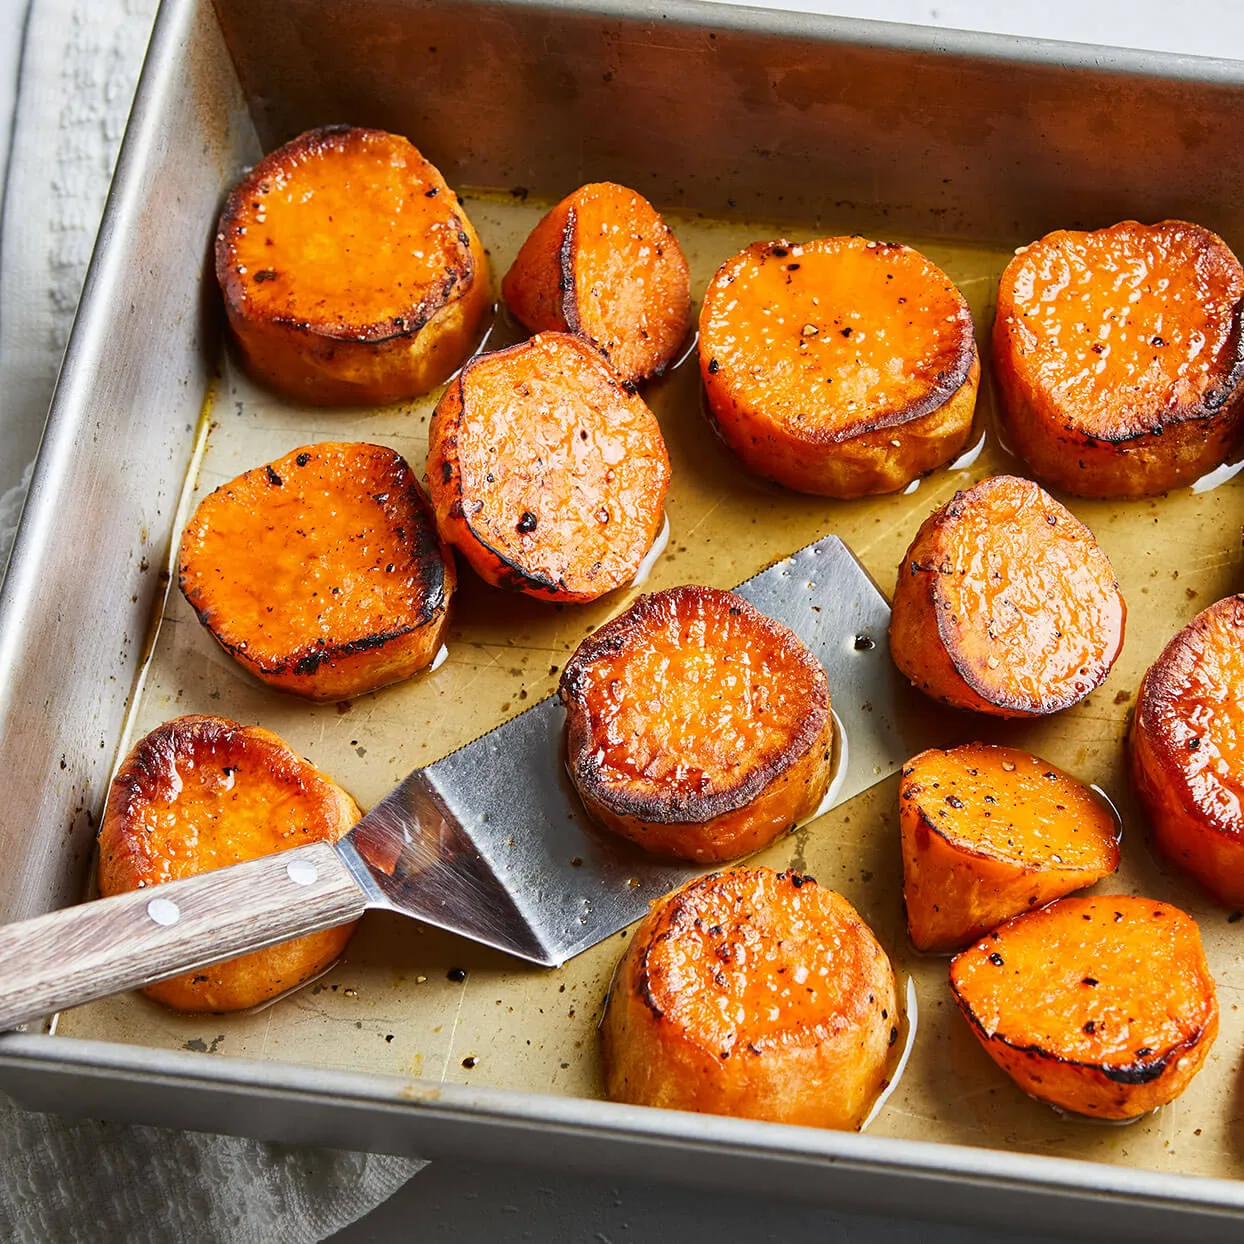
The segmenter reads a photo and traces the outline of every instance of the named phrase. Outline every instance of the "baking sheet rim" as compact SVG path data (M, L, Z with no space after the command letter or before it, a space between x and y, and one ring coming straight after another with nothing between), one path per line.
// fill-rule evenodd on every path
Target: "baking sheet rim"
M507 1090L405 1080L395 1076L308 1067L274 1060L212 1059L196 1054L64 1037L13 1033L0 1035L0 1065L4 1086L19 1104L33 1103L40 1093L22 1093L42 1073L282 1096L450 1116L483 1126L490 1122L585 1133L607 1139L762 1153L771 1159L823 1160L835 1166L1084 1197L1106 1197L1136 1204L1244 1216L1244 1185L1234 1180L1169 1173L1052 1156L810 1129ZM152 125L166 95L179 87L174 70L201 0L162 0L45 433L44 444L0 599L0 634L22 635L21 616L38 569L40 548L53 534L57 497L57 443L72 435L83 415L80 392L89 381L91 359L107 339L116 237L124 236L138 215ZM1244 63L897 24L687 0L635 4L622 0L510 0L509 7L723 28L956 57L1008 60L1060 69L1140 75L1244 87ZM0 678L13 655L0 638Z

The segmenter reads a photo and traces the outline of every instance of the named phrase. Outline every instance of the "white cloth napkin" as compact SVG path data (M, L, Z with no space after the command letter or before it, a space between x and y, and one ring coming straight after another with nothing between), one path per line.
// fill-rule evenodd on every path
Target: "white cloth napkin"
M79 296L156 6L154 0L29 0L0 236L0 582L62 354ZM70 1244L123 1240L135 1244L311 1244L350 1224L386 1199L424 1164L400 1158L278 1146L237 1138L60 1119L23 1112L0 1101L0 1239L10 1244ZM7 29L18 30L26 0L0 0Z

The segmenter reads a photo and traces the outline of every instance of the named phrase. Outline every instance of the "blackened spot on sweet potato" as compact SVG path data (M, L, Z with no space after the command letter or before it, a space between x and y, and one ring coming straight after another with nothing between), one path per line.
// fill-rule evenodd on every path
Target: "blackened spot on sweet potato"
M1166 1059L1159 1059L1153 1063L1145 1065L1132 1064L1124 1067L1115 1067L1101 1066L1101 1072L1105 1077L1117 1083L1133 1085L1149 1083L1161 1077L1167 1066Z

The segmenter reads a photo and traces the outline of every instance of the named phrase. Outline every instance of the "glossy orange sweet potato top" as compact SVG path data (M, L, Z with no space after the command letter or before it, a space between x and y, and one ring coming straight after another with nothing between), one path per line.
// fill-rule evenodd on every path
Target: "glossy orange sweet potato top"
M885 1024L886 1033L897 1028L899 1017L885 1005L890 1000L859 986L873 983L883 954L852 908L838 895L795 873L776 873L768 869L738 869L702 879L679 893L678 902L669 904L646 938L639 978L647 1005L675 1029L714 1053L820 1044L853 1025Z
M900 800L913 803L930 828L959 851L1028 868L1107 873L1117 868L1119 827L1109 806L1080 782L1040 758L1020 749L975 743L945 751L933 750L922 753L904 766Z
M119 772L109 795L109 820L101 834L101 873L110 879L107 892L163 883L316 841L334 841L342 835L342 791L270 732L211 717L187 716L168 723L147 736Z
M624 613L598 629L582 643L563 671L559 691L569 710L568 761L576 781L616 812L663 822L702 822L747 803L778 775L797 762L824 733L829 716L829 693L823 667L792 631L762 614L735 593L701 586L683 586L639 597Z
M475 264L456 198L439 173L405 138L375 130L333 126L309 132L260 161L235 192L221 221L216 251L217 271L228 305L244 308L248 317L313 327L319 333L348 340L376 341L416 330L475 279Z
M1212 604L1175 636L1143 678L1129 742L1136 785L1150 815L1155 841L1178 866L1195 876L1223 903L1237 905L1244 902L1244 665L1244 596L1236 595Z
M267 730L211 716L185 716L163 724L141 739L124 761L111 785L99 837L98 887L103 897L172 881L318 841L336 842L359 820L362 811L345 791ZM178 1010L219 1011L244 1009L277 996L326 968L341 954L354 928L353 924L318 932L147 986L146 994Z
M642 399L629 390L599 354L575 336L545 332L515 346L471 359L438 404L429 432L428 481L440 531L488 582L552 600L589 601L632 580L661 527L670 464L658 423Z
M882 1087L902 1028L892 966L870 930L847 901L799 873L737 867L690 881L658 904L636 929L614 979L601 1029L607 1094L617 1101L820 1127L858 1129Z
M919 950L957 950L1011 917L1096 882L1119 867L1119 827L1111 808L1080 782L1032 754L1012 748L971 742L948 750L928 749L903 766L899 805L908 935Z
M700 360L707 384L728 388L735 398L811 444L833 443L919 418L943 405L965 382L975 357L972 319L965 299L945 274L912 247L851 237L836 237L799 244L785 241L752 244L721 267L706 291L700 318Z
M1125 608L1114 572L1090 531L1038 485L1017 476L996 476L963 491L925 521L900 567L891 624L891 646L896 663L916 684L958 706L1015 715L1053 712L1079 701L1103 681L1123 645Z
M363 443L325 443L301 447L222 486L202 500L184 531L180 548L180 585L190 603L217 640L257 676L288 690L319 698L353 694L413 672L432 661L455 582L451 555L440 545L428 505L408 464L390 448ZM395 665L388 658L393 650L400 654Z
M1244 379L1244 354L1240 318L1244 271L1222 239L1197 225L1172 219L1149 227L1130 220L1093 232L1057 231L1020 250L1003 275L998 294L998 316L1014 336L1011 364L1025 383L1045 396L1069 427L1108 441L1122 441L1217 407Z
M951 983L961 1007L982 1036L1020 1051L1036 1050L1059 1062L1099 1068L1117 1082L1141 1084L1154 1080L1196 1044L1216 1033L1219 1008L1195 922L1179 909L1152 899L1120 895L1065 899L1009 922L952 960Z
M502 293L511 310L531 331L567 331L583 338L599 350L625 380L639 381L662 373L687 335L691 310L688 265L675 236L649 202L634 191L613 183L592 183L579 188L549 212L528 238L503 282Z
M1227 835L1244 838L1244 595L1222 599L1201 613L1169 644L1145 680L1138 702L1138 720L1164 762L1168 780L1177 783L1201 816Z

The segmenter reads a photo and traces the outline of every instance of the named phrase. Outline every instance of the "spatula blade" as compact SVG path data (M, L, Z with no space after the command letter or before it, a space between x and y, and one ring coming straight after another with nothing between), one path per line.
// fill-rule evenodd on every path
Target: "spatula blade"
M361 821L339 848L373 902L540 964L556 966L643 916L651 902L704 869L658 860L631 843L595 826L576 797L564 768L564 708L551 697L428 767L414 772ZM793 629L824 665L839 726L840 762L847 768L835 785L834 807L886 778L931 737L928 717L908 710L911 693L888 656L889 605L843 541L829 535L746 581L735 590L759 610Z

